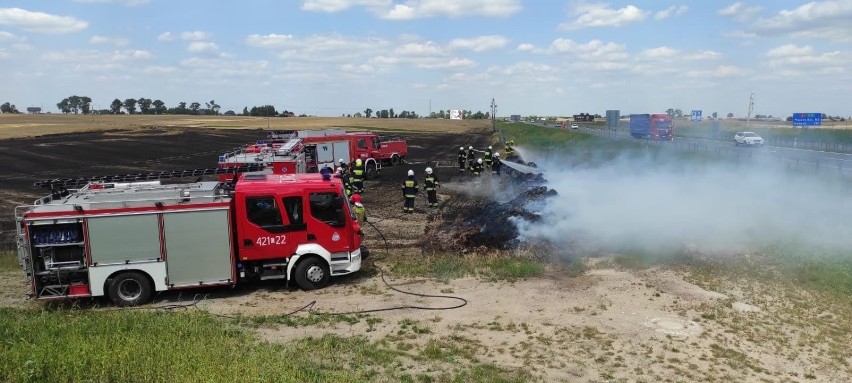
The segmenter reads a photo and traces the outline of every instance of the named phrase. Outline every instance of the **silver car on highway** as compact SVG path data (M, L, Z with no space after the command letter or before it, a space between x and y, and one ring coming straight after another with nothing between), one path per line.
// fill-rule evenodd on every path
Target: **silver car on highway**
M750 146L762 146L764 143L764 139L755 133L753 132L739 132L735 134L734 140L737 146L743 145Z

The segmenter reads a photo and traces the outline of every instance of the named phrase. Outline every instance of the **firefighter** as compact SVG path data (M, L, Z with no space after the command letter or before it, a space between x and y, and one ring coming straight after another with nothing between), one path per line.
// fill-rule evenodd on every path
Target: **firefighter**
M484 170L486 171L490 171L492 160L492 146L489 146L484 152L483 156L483 160Z
M509 158L515 155L514 145L514 141L513 140L509 140L505 145L505 149L506 157Z
M437 189L440 185L437 177L430 166L425 169L426 175L424 182L424 189L427 193L428 205L430 207L435 207L438 205L437 196Z
M495 152L494 154L494 158L493 158L491 170L492 174L500 175L500 169L502 165L500 158L500 154L499 152Z
M459 168L459 172L464 172L465 168L465 164L467 160L467 153L464 147L460 147L458 157Z
M351 174L342 167L338 167L335 176L340 178L343 184L346 195L348 197L352 196L353 192L352 184L351 179Z
M357 221L362 230L367 222L367 217L366 210L362 202L361 195L355 194L350 197L350 201L354 207L354 212ZM363 235L363 232L360 230L358 234Z
M474 149L473 146L469 146L468 149L466 158L467 162L467 168L470 169L473 167L475 160L475 154L476 154Z
M353 174L352 181L353 189L354 193L360 194L363 193L363 183L364 171L363 162L359 157L355 162L354 166L351 170L352 176Z
M348 165L345 163L343 158L340 158L338 161L338 167L343 169L346 170L348 169Z
M418 193L419 187L417 182L414 176L414 170L408 170L408 175L406 179L402 185L402 189L405 200L403 209L404 213L408 213L409 214L414 213L414 207L416 194Z
M483 160L480 158L476 160L476 161L471 169L472 175L476 177L480 176L480 175L483 170Z

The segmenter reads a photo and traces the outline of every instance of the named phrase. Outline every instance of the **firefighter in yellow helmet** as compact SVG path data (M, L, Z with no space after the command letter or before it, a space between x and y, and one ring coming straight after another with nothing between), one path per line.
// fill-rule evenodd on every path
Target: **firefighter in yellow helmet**
M364 165L362 160L359 157L355 162L351 169L352 177L352 184L354 192L360 194L363 192L364 169Z

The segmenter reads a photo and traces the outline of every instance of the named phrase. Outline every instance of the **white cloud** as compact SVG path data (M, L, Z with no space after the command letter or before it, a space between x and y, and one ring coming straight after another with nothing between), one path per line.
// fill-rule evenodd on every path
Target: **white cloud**
M219 50L219 46L216 44L211 42L193 41L187 47L187 51L194 53L210 53L215 52Z
M533 74L550 73L557 73L558 69L549 65L531 62L520 62L518 63L504 67L493 67L488 70L491 73L495 73L508 76Z
M717 14L731 18L737 22L744 23L749 21L759 14L762 8L758 6L749 7L741 2L736 2L728 6L717 11Z
M453 58L446 60L428 60L416 63L416 66L420 68L427 69L446 69L467 68L471 68L477 66L476 62L466 58Z
M333 13L336 12L344 11L356 6L360 6L370 8L387 8L392 4L391 0L304 0L302 3L301 9L307 11L313 11Z
M157 40L160 41L173 41L177 38L170 32L164 32L159 35L158 34Z
M391 20L405 20L436 17L458 18L472 16L495 17L505 17L518 12L522 9L521 0L467 0L463 1L453 0L411 0L401 3L391 0L303 0L301 10L324 12L338 12L348 10L354 7L363 7L378 17Z
M745 70L736 66L728 65L722 65L709 70L694 70L686 72L685 76L692 78L722 78L739 77L745 75Z
M253 34L246 37L246 42L249 46L265 48L280 48L289 46L295 42L293 35L283 35L275 34L261 35Z
M536 50L536 49L535 45L528 43L521 43L523 44L519 44L516 48L517 51L524 52L532 52Z
M486 35L468 39L459 38L451 40L449 44L449 49L458 49L471 50L475 52L481 52L498 49L505 47L508 42L508 39L502 36L496 35Z
M710 60L719 58L721 55L720 53L710 50L700 50L702 51L697 51L690 53L684 54L684 59L689 60Z
M129 40L125 38L109 37L95 35L88 41L92 44L108 44L118 46L124 46L129 44Z
M120 50L111 52L92 50L64 50L44 53L41 57L42 61L55 62L65 67L71 68L73 72L84 73L91 73L110 72L114 74L123 71L135 71L138 67L138 63L153 59L154 55L151 52L143 50Z
M17 42L25 40L9 32L4 31L0 31L0 42Z
M624 45L610 42L606 43L599 40L592 40L584 44L579 44L571 40L562 38L557 38L548 49L548 53L555 54L570 54L578 60L601 60L599 59L613 60L624 59L628 56Z
M688 11L688 6L684 5L678 6L672 6L664 10L656 12L653 18L657 20L662 20L672 16L680 16L684 14Z
M401 55L408 56L440 56L445 55L444 49L437 44L431 41L428 41L424 43L411 43L405 44L396 49L395 52Z
M187 31L181 33L181 39L189 41L197 41L209 39L210 35L208 33L201 31Z
M649 59L656 59L669 58L673 57L679 53L679 51L665 46L661 46L663 47L659 47L645 50L640 53L641 57Z
M81 3L91 3L110 4L112 3L127 6L136 6L148 4L151 0L73 0L74 2Z
M150 66L145 68L141 71L146 74L151 74L162 75L175 73L178 71L178 67L164 66Z
M819 54L815 54L813 47L809 45L801 46L797 46L793 44L787 44L768 50L765 55L770 59L767 63L769 67L788 69L795 66L807 66L813 68L832 68L843 67L850 64L844 61L840 51L836 51Z
M204 75L223 76L266 76L266 73L269 69L269 64L266 60L254 61L240 61L222 58L205 58L195 57L180 61L180 66L185 70L192 72L203 73Z
M834 1L810 2L791 10L782 10L772 17L759 19L754 23L752 31L760 35L767 35L771 36L784 35L807 38L825 38L843 41L852 41L852 1L846 0L836 0Z
M372 73L376 72L376 68L370 65L366 64L357 65L351 64L343 64L340 68L343 72L363 74Z
M572 14L578 17L571 22L559 24L560 29L569 30L593 27L620 27L629 24L645 20L650 13L631 4L619 9L610 8L608 4L596 4L582 3L574 7Z
M88 23L73 17L55 15L39 12L33 12L18 8L0 8L0 25L10 25L15 26L23 30L32 32L53 33L59 34L64 33L78 32L88 27Z
M770 57L778 57L793 56L808 55L812 54L813 50L812 46L807 46L799 47L793 44L787 44L769 50L766 55Z

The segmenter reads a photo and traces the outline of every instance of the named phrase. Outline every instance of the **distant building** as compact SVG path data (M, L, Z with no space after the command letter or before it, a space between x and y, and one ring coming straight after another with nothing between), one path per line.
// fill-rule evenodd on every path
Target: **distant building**
M519 115L510 115L510 120L514 122L520 122L521 120L521 116Z
M31 114L37 114L41 113L42 108L40 107L27 107L27 112Z

